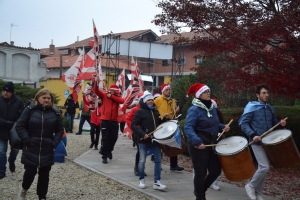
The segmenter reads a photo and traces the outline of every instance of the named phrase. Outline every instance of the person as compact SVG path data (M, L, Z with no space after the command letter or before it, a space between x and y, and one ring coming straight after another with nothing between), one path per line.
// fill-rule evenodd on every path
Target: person
M79 129L77 133L75 134L77 135L81 135L82 133L83 126L86 120L90 126L91 125L90 120L91 116L90 113L89 106L88 106L84 103L84 99L83 101L81 101L80 105L79 110L81 110L80 120L79 125ZM84 93L82 93L83 95L84 97Z
M124 100L121 95L118 87L116 84L112 84L109 89L108 91L103 91L99 90L98 84L99 80L99 77L96 77L96 83L94 83L93 88L97 96L102 99L101 114L101 127L102 139L101 143L102 145L100 151L102 155L102 162L103 164L107 164L107 158L112 159L112 153L113 149L118 137L118 130L119 128L117 119L118 117L118 113L119 105L124 103Z
M14 124L20 116L23 110L24 105L21 99L14 94L14 85L12 82L8 82L3 85L2 91L2 95L0 98L0 180L6 176L7 153L9 137L9 133ZM8 158L9 168L10 172L15 172L15 161L19 151L18 149L11 148L10 153Z
M218 157L215 153L213 147L207 147L204 145L212 144L216 144L217 140L218 134L222 129L227 132L231 129L228 125L221 124L218 117L216 109L213 105L210 96L210 90L208 86L204 84L200 83L196 83L191 86L188 91L187 95L194 94L195 98L193 99L192 104L188 110L184 127L184 131L188 142L188 148L192 161L194 169L195 176L194 177L194 195L196 196L196 200L206 200L205 194L207 190L210 186L217 178L221 173L221 165Z
M59 144L62 138L64 130L62 123L61 115L59 110L53 107L53 96L49 89L43 88L37 92L34 98L34 102L27 106L17 122L16 130L23 144L23 151L21 159L21 162L24 166L25 171L23 176L22 189L18 196L18 200L25 200L27 192L34 180L36 174L38 173L37 190L37 194L40 200L45 199L48 191L49 179L49 175L51 167L54 163L54 150Z
M94 150L98 150L98 146L100 133L100 126L101 122L100 118L101 114L101 106L102 102L100 98L96 97L95 99L96 99L94 108L91 108L90 124L91 128L90 126L91 145L88 147L92 149L94 146ZM89 105L90 105L90 102L86 96L83 96L84 104ZM96 139L95 137L96 135Z
M248 196L251 199L263 200L262 195L264 183L267 174L270 168L270 162L264 149L261 144L261 135L268 130L278 123L274 110L268 103L269 93L269 86L264 84L256 86L256 93L257 101L253 101L248 103L244 109L244 111L239 121L242 130L249 138L250 142L254 141L251 147L258 163L258 167L251 180L245 185L245 189ZM280 124L282 127L286 125L286 121L281 119Z
M65 102L64 107L65 105L66 111L66 117L67 117L66 121L67 125L66 130L67 128L66 132L73 133L73 127L74 119L76 111L76 108L79 108L78 102L74 102L72 94L70 94Z
M132 139L135 147L136 144L137 148L136 159L135 158L134 174L137 176L139 176L138 170L139 156L140 155L138 139L138 135L133 132L131 128L132 121L134 116L136 112L136 111L140 109L140 105L139 102L142 98L143 94L141 93L139 93L138 96L138 101L136 102L136 106L132 108L126 117L125 121L127 125L131 130L132 134ZM148 176L147 175L144 171L144 176ZM153 160L154 162L154 159Z
M150 135L162 121L159 117L159 112L155 108L154 101L154 97L150 94L146 94L140 101L140 109L136 111L136 112L132 121L131 127L133 131L137 136L137 139L139 147L140 154L138 167L139 179L139 187L143 189L146 188L144 176L144 172L147 153L148 148L150 148L154 156L154 180L153 189L162 190L166 188L166 186L160 182L161 176L161 154L159 145L155 142L152 142Z
M162 95L158 96L154 101L154 103L161 116L166 116L166 120L170 120L174 119L179 112L180 110L179 106L177 104L175 99L171 98L171 90L170 85L166 84L162 84L161 87L161 89ZM184 168L179 166L178 165L178 156L173 156L175 157L170 157L170 170L175 171L173 170L180 171L184 170Z

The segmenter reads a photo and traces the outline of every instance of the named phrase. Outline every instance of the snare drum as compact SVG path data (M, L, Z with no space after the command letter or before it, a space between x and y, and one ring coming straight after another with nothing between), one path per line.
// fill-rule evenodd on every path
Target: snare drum
M269 134L262 138L262 143L265 150L270 160L273 167L277 168L290 167L294 166L298 163L300 163L300 156L296 146L292 137L292 133L290 130L284 129L282 130L276 130L269 133Z
M176 122L172 121L170 121L163 123L157 127L157 131L154 132L153 135L155 139L154 140L158 142L162 150L168 157L172 157L176 156L181 153L186 149L186 143L182 134L180 128Z
M239 136L232 136L230 137L222 140L217 144L227 144L225 145L216 146L215 150L219 156L220 162L226 178L231 181L242 181L251 178L255 172L255 168L250 151L248 147L248 142L246 138Z

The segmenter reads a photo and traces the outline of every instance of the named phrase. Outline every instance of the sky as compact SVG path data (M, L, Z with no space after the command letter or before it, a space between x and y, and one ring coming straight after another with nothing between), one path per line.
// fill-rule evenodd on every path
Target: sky
M29 47L30 42L32 47L37 49L48 48L52 40L55 47L65 46L74 43L77 39L82 40L93 36L93 28L92 19L95 22L99 35L106 35L111 32L116 33L150 29L160 36L159 27L151 23L155 15L161 13L161 9L156 7L158 0L80 0L25 0L0 0L0 42L7 42L14 41L14 46Z

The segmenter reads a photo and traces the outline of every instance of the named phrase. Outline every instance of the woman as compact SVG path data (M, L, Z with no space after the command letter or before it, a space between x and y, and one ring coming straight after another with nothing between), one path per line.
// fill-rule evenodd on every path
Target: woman
M18 197L19 200L24 200L26 196L27 191L30 187L38 171L37 194L40 200L46 198L49 181L49 175L51 167L54 163L54 150L60 142L64 131L59 110L53 108L53 97L49 89L43 89L39 90L35 96L34 101L27 107L25 109L17 122L16 130L23 144L23 151L21 161L24 165L25 172L23 176L22 189Z
M223 128L226 132L230 130L229 126L220 123L217 113L216 109L213 105L210 96L210 91L209 87L204 84L198 83L191 86L188 91L188 95L192 94L196 95L192 102L192 106L188 110L185 124L184 129L188 142L188 147L190 155L191 156L195 174L194 179L194 193L196 197L196 200L206 200L205 193L210 186L217 178L221 172L221 167L218 156L215 153L212 147L206 147L205 145L217 143L216 139L217 139L218 134Z

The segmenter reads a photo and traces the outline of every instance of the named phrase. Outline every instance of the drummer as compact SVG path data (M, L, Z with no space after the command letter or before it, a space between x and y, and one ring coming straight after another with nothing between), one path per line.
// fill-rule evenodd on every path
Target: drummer
M188 109L185 123L184 127L184 131L187 138L189 151L192 161L194 169L195 174L194 179L194 195L196 196L196 200L206 200L205 194L207 190L210 186L218 177L221 173L221 165L218 157L215 153L213 147L206 147L205 145L218 143L217 142L218 133L223 130L227 133L231 128L227 125L221 124L218 117L216 109L213 105L212 101L210 97L210 90L208 86L202 83L198 83L192 85L189 89L187 95L194 94L195 98L193 99L191 107Z
M166 84L162 84L161 87L161 89L162 95L161 95L154 100L155 105L161 116L165 116L165 120L170 120L174 119L175 116L176 118L176 114L179 114L180 110L179 106L177 104L175 99L171 98L171 90L170 85ZM178 166L178 157L176 156L172 157L170 157L170 170L175 171L181 171L185 168Z
M278 121L275 115L274 110L268 103L269 93L269 89L268 85L263 84L256 87L256 93L257 101L253 101L248 103L244 109L244 112L239 121L239 125L241 126L243 132L249 137L250 141L255 141L251 146L254 154L258 163L258 168L250 181L245 187L247 195L251 199L263 200L262 194L265 178L270 168L269 164L270 162L261 144L261 135L268 130L278 123ZM281 120L280 123L281 126L285 126L287 121Z

